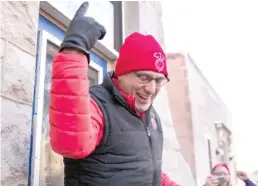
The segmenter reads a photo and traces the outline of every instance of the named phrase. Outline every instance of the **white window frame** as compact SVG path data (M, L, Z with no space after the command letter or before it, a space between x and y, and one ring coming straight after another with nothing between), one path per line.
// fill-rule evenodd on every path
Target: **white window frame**
M49 41L54 44L60 46L61 42L61 41L46 31L42 29L39 33L38 47L37 51L38 55L38 59L36 72L37 72L36 76L35 97L35 110L33 116L33 138L32 161L31 168L32 172L31 179L31 186L37 186L39 185L40 177L40 162L41 149L42 127L43 112L44 98L44 93L45 77L46 59L47 45L48 41ZM102 67L91 60L89 66L96 70L98 73L98 84L102 83L103 77L103 69Z

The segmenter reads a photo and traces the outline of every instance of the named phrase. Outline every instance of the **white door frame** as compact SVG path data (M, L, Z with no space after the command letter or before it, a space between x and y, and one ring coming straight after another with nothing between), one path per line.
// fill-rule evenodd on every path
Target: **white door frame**
M33 128L33 132L32 136L33 136L32 140L33 139L31 166L31 186L37 186L39 185L40 169L40 159L41 149L42 127L43 112L44 98L45 73L46 63L46 59L47 45L48 41L49 41L54 44L60 46L61 42L61 41L46 31L42 29L39 33L38 38L39 36L38 42L37 57L38 57L36 73L35 97L34 96L35 102L35 110L33 114L33 123L32 121ZM90 62L89 66L95 69L98 73L98 81L99 85L102 82L103 78L103 68L99 65L94 62L95 61L90 61Z

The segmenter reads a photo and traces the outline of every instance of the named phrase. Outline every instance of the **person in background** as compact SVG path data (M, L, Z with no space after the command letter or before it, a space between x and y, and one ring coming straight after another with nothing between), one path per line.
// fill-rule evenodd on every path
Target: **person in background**
M218 164L214 166L212 170L211 175L207 177L205 186L230 186L230 170L228 166L226 164L222 163L223 164ZM237 171L237 174L238 178L239 178L245 182L246 186L256 186L248 177L246 173L241 171Z
M67 30L66 35L60 47L60 51L55 57L53 63L50 108L50 142L53 150L64 157L64 186L177 186L162 170L163 135L161 121L152 104L162 86L169 82L166 64L166 56L160 45L153 36L134 33L127 37L121 48L114 72L106 74L102 84L89 88L87 73L90 60L89 52L93 47L98 39L102 39L106 34L105 28L93 19L84 15L89 7L86 1L77 11Z

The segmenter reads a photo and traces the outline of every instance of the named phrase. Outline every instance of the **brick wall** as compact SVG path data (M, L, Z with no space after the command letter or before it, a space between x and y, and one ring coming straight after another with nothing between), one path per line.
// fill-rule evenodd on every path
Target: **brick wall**
M6 1L1 3L1 57L1 108L1 139L2 143L1 152L1 185L6 186L23 186L27 185L29 155L30 133L32 110L32 104L34 81L36 46L36 37L39 2L22 2Z
M191 105L189 97L188 83L187 76L187 70L185 64L184 56L180 54L167 54L168 68L169 72L171 76L171 80L167 86L169 96L169 104L176 133L179 143L180 147L180 151L191 169L193 175L195 178L195 160L194 149L193 132L191 112Z

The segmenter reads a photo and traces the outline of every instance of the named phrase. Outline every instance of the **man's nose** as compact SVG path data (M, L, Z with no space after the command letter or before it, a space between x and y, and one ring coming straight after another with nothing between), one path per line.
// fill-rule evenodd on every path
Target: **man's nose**
M150 94L155 94L156 90L156 82L154 80L150 81L146 86L145 84L145 90Z

